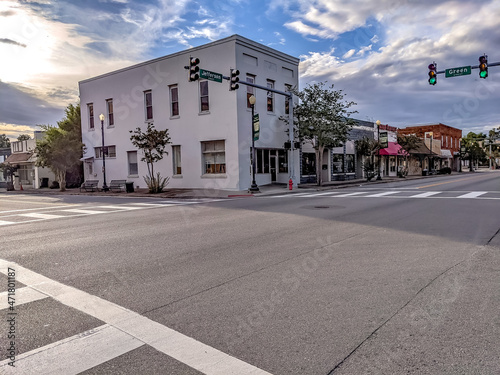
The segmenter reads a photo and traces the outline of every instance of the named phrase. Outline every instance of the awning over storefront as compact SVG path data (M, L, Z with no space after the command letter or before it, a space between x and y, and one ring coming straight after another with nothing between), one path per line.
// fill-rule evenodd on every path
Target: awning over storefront
M94 157L95 156L86 156L88 157L83 157L78 160L83 161L89 161L89 162L93 161Z
M5 163L11 164L15 164L20 163L27 162L30 158L32 154L28 152L25 152L21 153L14 153L9 156L5 161Z
M401 146L395 142L388 142L388 147L380 150L380 155L388 155L392 156L397 155L405 155L407 154L405 150L403 150Z
M453 157L450 150L444 149L442 149L441 152L441 157L446 158L453 158Z

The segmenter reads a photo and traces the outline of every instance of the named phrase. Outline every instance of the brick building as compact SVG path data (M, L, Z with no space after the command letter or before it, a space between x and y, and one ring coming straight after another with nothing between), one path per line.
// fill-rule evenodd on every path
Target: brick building
M427 138L426 133L428 134L432 132L434 140L439 140L441 143L441 149L450 151L452 155L460 150L460 138L462 138L462 130L440 123L439 124L435 124L411 126L398 130L398 134L407 135L414 134L421 138Z

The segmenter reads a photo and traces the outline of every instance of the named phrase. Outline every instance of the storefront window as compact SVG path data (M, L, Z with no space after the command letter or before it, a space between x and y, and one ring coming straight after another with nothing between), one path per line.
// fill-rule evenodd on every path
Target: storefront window
M302 156L302 175L315 175L316 173L316 165L315 167L316 162L315 157L315 153L303 153Z

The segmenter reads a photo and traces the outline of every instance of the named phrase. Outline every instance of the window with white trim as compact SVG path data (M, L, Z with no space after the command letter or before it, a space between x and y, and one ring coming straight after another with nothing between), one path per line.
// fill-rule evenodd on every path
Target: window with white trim
M174 145L176 146L172 146L172 150L173 168L173 175L181 175L182 173L181 160L181 146L179 145Z
M111 158L115 158L116 156L116 146L114 145L110 146L105 146L105 156ZM97 159L101 159L102 157L102 147L95 147L95 158Z
M152 95L152 91L150 90L144 92L145 108L145 117L146 121L148 121L153 120L153 110Z
M127 153L128 171L128 175L131 176L137 176L138 174L138 166L137 155L137 151L128 151Z
M255 93L255 88L250 86L247 86L247 108L251 108L252 106L249 101L249 99L252 95L256 96ZM246 82L250 83L255 84L256 75L247 74L246 77Z
M225 151L225 140L217 140L215 141L211 141L201 142L202 159L203 167L203 174L226 174Z
M93 130L95 128L94 119L94 114L93 103L89 103L88 105L87 103L89 125L89 129Z
M274 92L270 91L267 91L267 111L270 112L274 112ZM268 79L267 82L267 88L274 89L274 81Z
M114 126L114 122L113 107L113 101L112 99L108 99L107 101L106 99L106 105L108 121L108 126Z
M208 112L209 110L209 94L208 81L204 80L206 81L201 81L199 82L200 94L200 112Z
M170 112L171 117L179 116L179 107L178 90L178 86L176 85L171 85L170 87L169 85L170 97L170 104L171 114Z

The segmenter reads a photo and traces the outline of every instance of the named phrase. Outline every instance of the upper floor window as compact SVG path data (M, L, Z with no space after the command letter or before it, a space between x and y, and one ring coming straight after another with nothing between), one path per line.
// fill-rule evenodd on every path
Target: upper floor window
M112 145L113 146L105 146L104 148L106 158L107 157L113 158L116 157L116 146ZM102 158L102 147L95 147L95 155L96 159Z
M274 92L270 91L268 91L267 94L267 111L270 112L274 112ZM267 88L274 89L274 81L268 79L267 82Z
M22 152L23 150L23 141L18 141L16 142L12 142L11 147L12 145L12 151L15 152Z
M94 129L94 114L93 103L88 103L90 104L87 104L89 124L89 129Z
M290 97L286 96L285 97L285 114L289 114L290 112ZM292 88L292 86L288 84L285 84L285 92L291 92Z
M178 116L179 116L179 107L178 90L178 86L176 85L172 85L168 88L170 88L170 99L171 117Z
M107 99L109 100L106 100L107 113L108 119L108 126L114 126L114 122L113 107L113 100L111 99Z
M253 94L255 97L255 88L250 86L247 86L247 108L251 108L252 106L249 101L249 99ZM255 84L255 75L247 74L246 77L246 82L250 83Z
M208 112L209 110L209 96L208 85L208 81L200 81L200 112Z
M153 110L152 95L152 91L150 90L144 92L145 106L145 112L146 120L153 120Z

